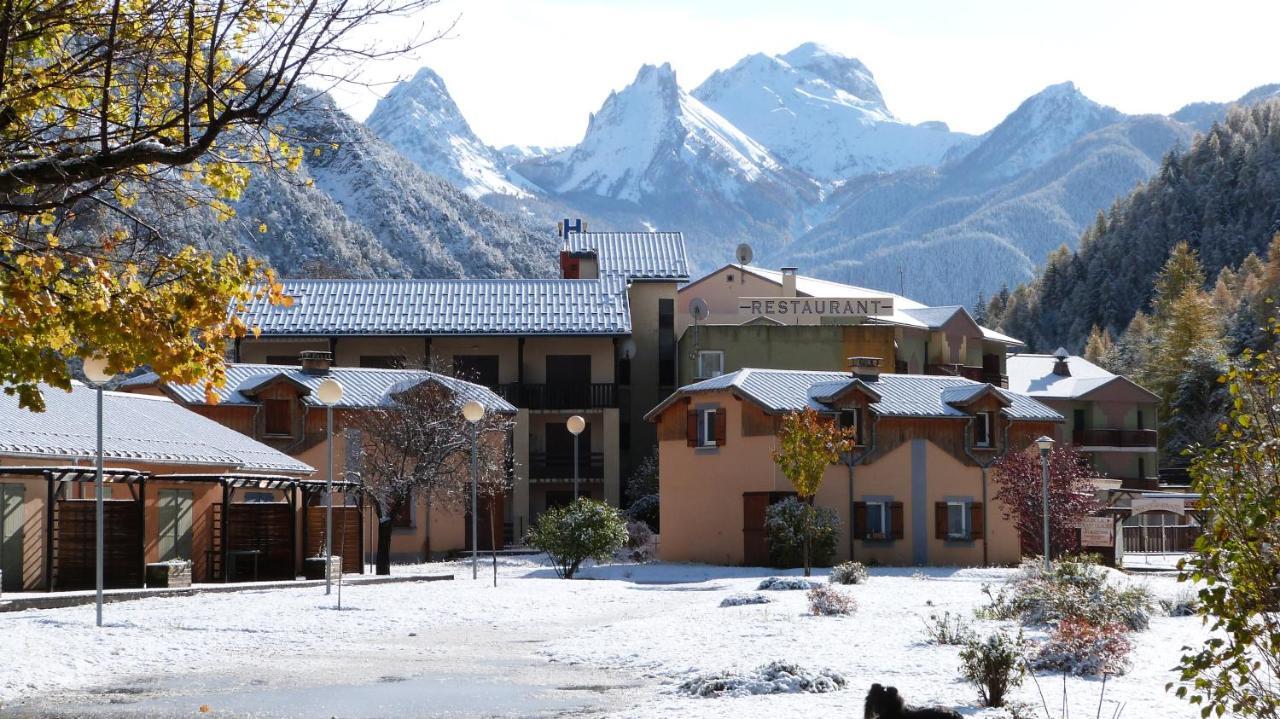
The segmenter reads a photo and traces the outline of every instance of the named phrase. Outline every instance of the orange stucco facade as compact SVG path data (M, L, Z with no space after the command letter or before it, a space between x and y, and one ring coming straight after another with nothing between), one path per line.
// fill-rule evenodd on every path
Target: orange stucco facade
M874 430L879 445L862 464L829 466L815 503L835 510L841 522L835 561L853 560L888 565L952 565L1013 564L1020 560L1019 540L1012 523L1003 518L1004 508L988 496L994 491L989 485L984 493L984 472L978 462L956 449L964 441L966 421L950 419L920 420L881 418ZM776 431L778 417L765 414L753 403L727 391L701 393L671 405L658 416L661 559L668 561L739 565L747 563L745 496L752 493L787 493L793 489L770 455L779 446ZM901 503L903 523L901 539L851 539L854 503L868 502ZM963 503L981 515L986 535L964 540L940 539L935 531L938 503ZM726 436L723 446L689 446L686 436L686 411L715 407L726 411ZM1050 431L1052 423L1018 422L1008 435L1012 452L1025 449L1037 432ZM987 463L1002 446L982 454L972 448L977 459Z

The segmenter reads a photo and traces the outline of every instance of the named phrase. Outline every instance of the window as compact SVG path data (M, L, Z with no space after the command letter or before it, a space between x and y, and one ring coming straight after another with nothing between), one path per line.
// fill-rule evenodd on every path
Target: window
M411 494L395 507L392 517L392 526L395 528L409 528L413 527L413 495Z
M263 401L265 420L264 433L269 436L289 436L293 434L292 400L286 399L267 399Z
M674 300L669 298L659 298L658 303L658 380L659 386L668 387L676 385L676 368L675 364L676 340L674 329Z
M1137 429L1141 430L1145 429L1144 414L1143 410L1137 410L1136 417L1136 421Z
M716 446L716 433L715 422L717 414L715 410L699 410L699 446Z
M724 374L724 355L723 351L699 351L697 361L697 379L704 379L716 377Z
M947 517L947 539L969 539L968 516L967 505L963 502L950 502L946 502Z
M974 425L974 445L977 447L992 447L992 412L980 412L976 414Z
M863 445L861 427L861 408L855 409L845 410L841 411L839 416L840 428L845 429L852 430L854 438L855 445Z
M395 355L361 355L359 358L359 366L363 368L386 369L400 369L406 366L405 360L403 356Z
M734 282L735 281L735 277L732 273L728 273L727 275L726 273L726 281L730 283Z
M883 502L866 502L867 511L866 536L873 538L881 538L887 536L889 523L887 513L887 505Z

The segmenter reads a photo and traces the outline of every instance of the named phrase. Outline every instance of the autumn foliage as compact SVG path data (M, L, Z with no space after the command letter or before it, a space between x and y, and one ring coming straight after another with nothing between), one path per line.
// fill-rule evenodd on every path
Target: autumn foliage
M1071 445L1055 447L1049 454L1049 497L1050 553L1055 556L1078 549L1076 530L1083 518L1098 508L1090 478L1098 473L1091 469L1086 458ZM1042 466L1038 452L1034 448L1028 451L1008 453L993 465L996 490L994 496L1004 507L1003 517L1013 522L1019 533L1023 555L1043 555L1043 521Z

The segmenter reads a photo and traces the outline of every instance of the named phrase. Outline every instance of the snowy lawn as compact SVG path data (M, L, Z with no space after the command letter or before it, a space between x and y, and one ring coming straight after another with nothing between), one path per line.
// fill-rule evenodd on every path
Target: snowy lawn
M562 685L565 672L581 672L584 682L603 675L623 685L590 713L635 717L772 717L801 710L826 715L860 715L863 695L873 682L897 686L910 703L955 705L968 717L999 717L1004 712L977 709L976 692L958 679L958 648L925 644L923 620L931 613L947 611L969 617L985 600L981 586L1005 581L1012 569L872 569L868 583L837 588L857 598L857 613L846 617L811 617L805 591L767 591L769 604L720 607L726 596L755 592L762 578L776 575L765 570L689 565L615 565L585 569L581 580L563 581L533 560L503 559L499 588L493 589L483 564L480 582L472 581L466 564L420 566L399 571L454 571L458 581L345 587L341 613L317 590L309 588L149 599L106 606L106 628L93 628L93 606L0 614L0 702L46 701L66 691L192 674L242 676L254 667L288 667L290 683L332 684L326 666L344 666L344 683L375 682L389 674L411 674L456 667L500 677L509 668L493 664L495 656L537 662ZM1148 631L1134 635L1133 670L1108 681L1106 716L1122 701L1129 719L1193 717L1199 713L1164 690L1184 645L1201 644L1207 635L1197 618L1170 618L1156 614ZM829 693L697 698L678 692L679 684L697 676L727 671L748 672L776 660L813 670L832 669L847 680L847 688ZM1094 714L1101 681L1072 678L1066 683L1072 714ZM1171 576L1136 577L1161 598L1174 598L1180 587ZM1060 675L1038 677L1055 713L1064 694ZM1012 698L1039 703L1034 683L1027 682ZM972 621L980 635L1011 623Z

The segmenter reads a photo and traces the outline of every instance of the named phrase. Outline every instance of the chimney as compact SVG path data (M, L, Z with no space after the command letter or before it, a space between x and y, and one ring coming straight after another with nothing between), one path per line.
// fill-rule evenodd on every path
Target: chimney
M796 297L796 273L798 268L794 267L781 267L782 279L782 297L792 298Z
M1064 348L1060 347L1054 352L1055 363L1052 372L1055 375L1063 377L1071 377L1071 372L1068 363L1069 354Z
M299 355L301 367L302 371L308 374L317 375L324 375L328 374L332 365L333 357L332 353L328 351L302 351Z
M857 356L853 356L848 358L852 376L856 379L860 379L866 382L872 382L879 381L881 358L877 357Z

